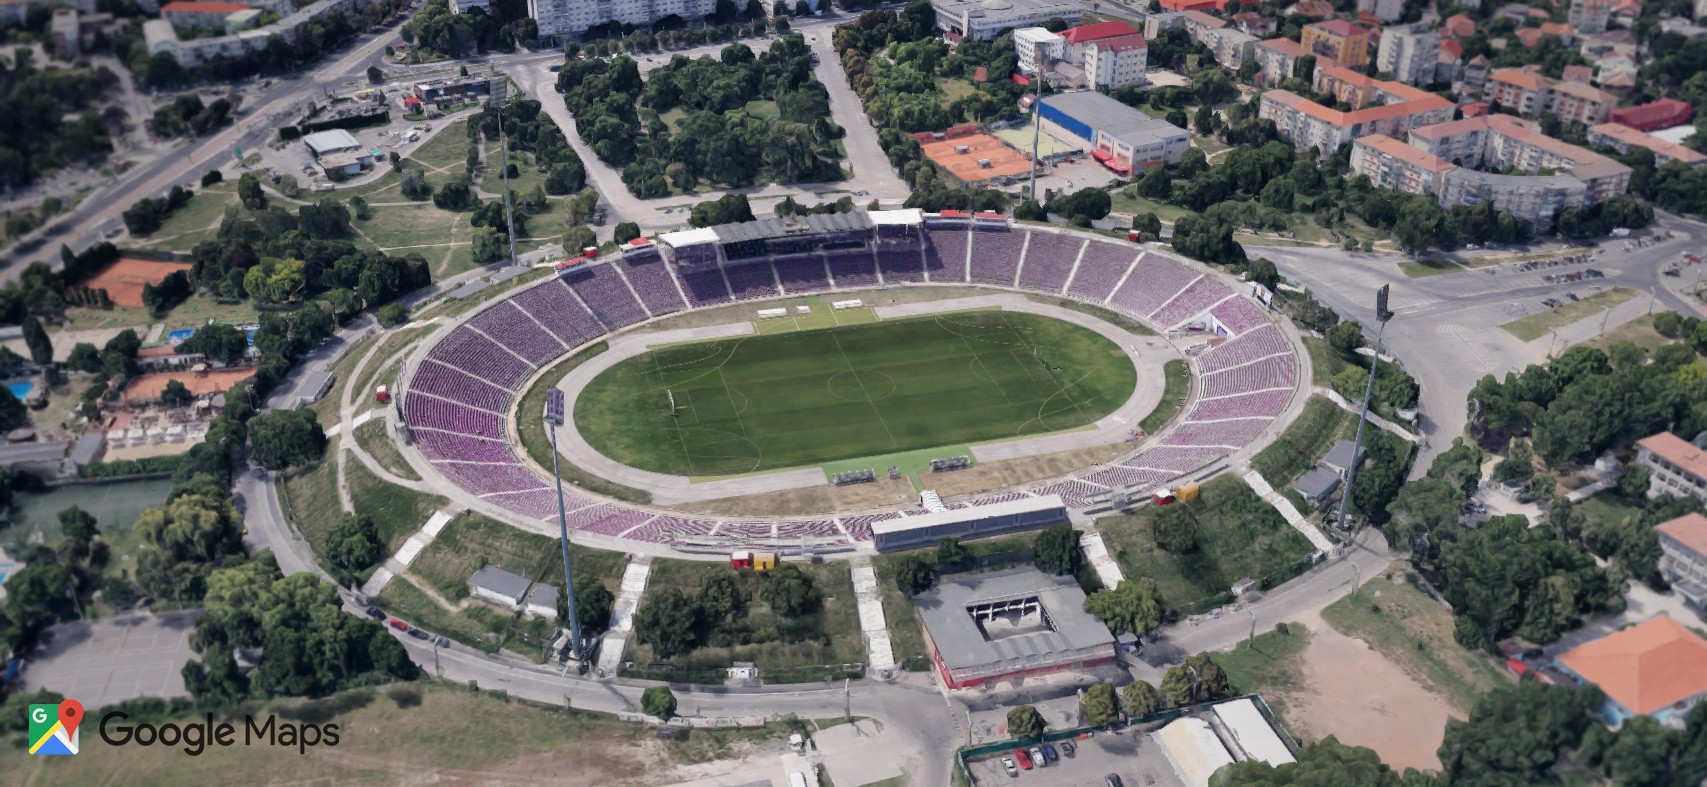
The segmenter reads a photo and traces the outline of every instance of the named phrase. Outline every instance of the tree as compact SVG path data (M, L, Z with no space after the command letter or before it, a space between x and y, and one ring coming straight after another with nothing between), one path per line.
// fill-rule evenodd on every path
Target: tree
M1298 753L1296 762L1273 766L1261 759L1254 758L1238 762L1217 773L1215 783L1223 787L1281 787L1287 785L1310 787L1334 785L1358 785L1362 787L1399 787L1434 783L1428 776L1410 770L1403 778L1380 760L1379 755L1371 749L1344 745L1332 735L1322 740L1305 746Z
M98 533L97 521L91 514L74 505L58 512L57 518L60 524L62 537L76 541L87 543L93 539Z
M234 364L243 357L249 346L249 339L246 333L230 325L222 323L213 323L200 327L188 338L178 345L179 352L186 354L201 354L226 365Z
M1020 705L1009 710L1007 716L1007 727L1009 736L1017 740L1040 739L1045 727L1045 721L1041 714L1031 705Z
M960 566L973 557L971 550L964 546L957 537L950 536L941 540L938 545L936 558L939 565Z
M376 66L369 66L366 72L367 80L372 84L379 84L385 81L385 76L383 72Z
M1646 465L1632 464L1625 468L1624 472L1620 476L1617 483L1617 489L1620 494L1632 500L1641 500L1649 488L1650 476Z
M99 351L92 344L85 342L80 342L74 345L65 363L66 367L76 371L91 372L98 372L101 367Z
M787 617L796 617L816 611L821 603L821 595L810 576L793 563L785 563L766 573L760 591L760 596L771 609Z
M1196 549L1197 520L1188 507L1182 504L1177 504L1161 508L1152 520L1152 533L1156 544L1166 551L1177 554L1184 554Z
M1183 664L1169 668L1159 689L1170 705L1181 706L1204 702L1229 696L1231 691L1226 674L1206 653L1200 653L1187 658Z
M611 590L595 576L583 575L575 579L575 595L577 616L584 636L597 636L609 629L615 598ZM559 594L559 624L567 628L566 596Z
M383 549L376 526L368 517L347 513L329 528L326 539L326 554L333 567L353 577L378 562L383 556Z
M1084 610L1102 621L1117 635L1124 633L1144 634L1160 624L1162 616L1161 606L1157 598L1154 580L1145 577L1137 580L1123 580L1113 589L1099 590L1087 596L1084 605Z
M1134 187L1138 195L1150 199L1164 202L1172 198L1172 178L1165 168L1158 166L1147 170Z
M249 421L248 426L252 460L263 468L276 471L291 467L311 464L319 461L324 451L327 440L314 412L303 408L295 410L280 410L256 416Z
M701 618L709 623L717 624L745 617L748 606L747 596L733 570L710 572L702 580L695 599Z
M1047 528L1038 534L1034 543L1034 560L1036 567L1047 573L1058 575L1075 575L1082 561L1082 554L1079 549L1080 533L1069 524L1061 524Z
M934 568L928 561L916 554L906 554L896 564L896 584L899 590L908 596L913 596L930 589L934 584L936 577Z
M620 245L641 237L641 233L636 223L632 222L623 222L616 225L613 232L613 241Z
M53 350L51 341L44 328L34 315L29 315L24 318L22 325L23 334L32 361L39 365L44 365L52 362Z
M177 407L185 406L194 400L195 396L182 382L176 379L170 379L160 395L160 401L163 405Z
M1336 325L1326 331L1324 335L1326 340L1334 350L1344 357L1353 357L1357 349L1364 347L1364 340L1361 327L1358 323L1348 320ZM1359 371L1358 376L1360 380L1365 378L1365 373Z
M677 708L677 700L669 688L665 686L654 686L646 689L642 695L642 710L647 714L666 721L673 717Z
M1118 720L1119 704L1114 686L1107 683L1092 684L1086 691L1084 702L1084 712L1090 724L1094 726L1105 726Z
M1593 687L1580 689L1545 684L1528 676L1514 684L1503 684L1492 689L1475 703L1466 720L1449 719L1439 753L1442 769L1437 783L1443 787L1507 784L1539 784L1547 782L1549 774L1564 753L1576 747L1592 721L1589 714L1603 702L1601 692Z
M698 643L696 606L679 589L668 587L644 594L633 619L637 641L651 646L655 655L661 659L668 659L692 649Z
M1121 694L1123 712L1130 718L1142 718L1154 713L1162 707L1163 698L1157 689L1147 681L1138 680L1123 687Z
M375 313L375 318L383 328L391 328L408 322L410 316L408 307L401 302L393 302L380 307Z

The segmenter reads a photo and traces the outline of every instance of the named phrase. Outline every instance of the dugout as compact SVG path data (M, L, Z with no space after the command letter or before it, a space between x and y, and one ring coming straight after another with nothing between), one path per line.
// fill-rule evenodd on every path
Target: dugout
M874 546L881 552L935 545L942 539L951 536L963 539L984 537L1041 528L1068 521L1068 512L1063 500L1056 494L908 516L873 523Z

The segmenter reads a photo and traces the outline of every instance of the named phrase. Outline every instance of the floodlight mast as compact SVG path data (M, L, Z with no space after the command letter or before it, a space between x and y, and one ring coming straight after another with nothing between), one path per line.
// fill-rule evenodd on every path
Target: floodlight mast
M545 420L551 434L552 453L565 580L566 606L569 618L572 657L578 662L583 661L582 639L570 560L569 543L556 437L557 428L564 425L564 392L556 387L547 390Z
M1380 359L1382 337L1385 326L1394 314L1388 308L1388 300L1390 285L1383 285L1376 293L1375 317L1378 323L1378 328L1370 372L1366 385L1358 425L1354 439L1354 448L1348 469L1338 517L1338 528L1341 533L1345 532L1350 492L1361 461L1361 445L1365 424L1368 418L1373 385Z

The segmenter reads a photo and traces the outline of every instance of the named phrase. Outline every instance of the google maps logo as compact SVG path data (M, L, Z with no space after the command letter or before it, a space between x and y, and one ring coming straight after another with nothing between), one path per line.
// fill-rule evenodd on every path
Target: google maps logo
M76 700L66 699L57 704L33 704L29 706L29 753L33 755L74 755L78 753L80 738L78 728L84 716L83 706Z

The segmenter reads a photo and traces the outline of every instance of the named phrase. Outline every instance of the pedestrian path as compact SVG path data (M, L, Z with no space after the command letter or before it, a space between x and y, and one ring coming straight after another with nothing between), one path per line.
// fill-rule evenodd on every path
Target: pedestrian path
M1331 552L1335 546L1319 529L1304 518L1289 500L1274 490L1262 476L1254 470L1248 470L1242 477L1256 494L1276 509L1294 529L1304 535L1317 550L1324 552Z
M1420 438L1415 434L1394 423L1383 418L1371 411L1368 415L1368 421L1372 424L1383 430L1398 436L1412 443L1417 443ZM1327 388L1318 387L1313 389L1314 394L1323 396L1343 409L1355 414L1361 410L1361 406L1352 404L1335 391Z
M1080 547L1087 561L1096 572L1103 586L1111 589L1117 587L1124 579L1123 572L1109 553L1103 538L1099 532L1094 531L1081 534Z
M613 603L610 624L599 650L598 673L601 677L614 676L620 667L627 640L633 629L633 617L650 575L650 557L638 557L628 562L621 579L618 593Z
M454 515L448 508L437 512L427 519L420 531L409 537L392 558L386 561L363 585L362 592L369 597L379 594L387 583L398 573L408 568L419 555L436 537L446 524L450 522Z
M867 648L868 674L872 672L886 674L896 666L884 611L881 602L881 594L875 572L868 559L861 557L852 567L852 578L861 626Z
M352 431L366 423L384 412L383 408L372 408L362 412L352 419L349 426ZM335 437L343 431L344 423L338 423L324 431L327 438Z

